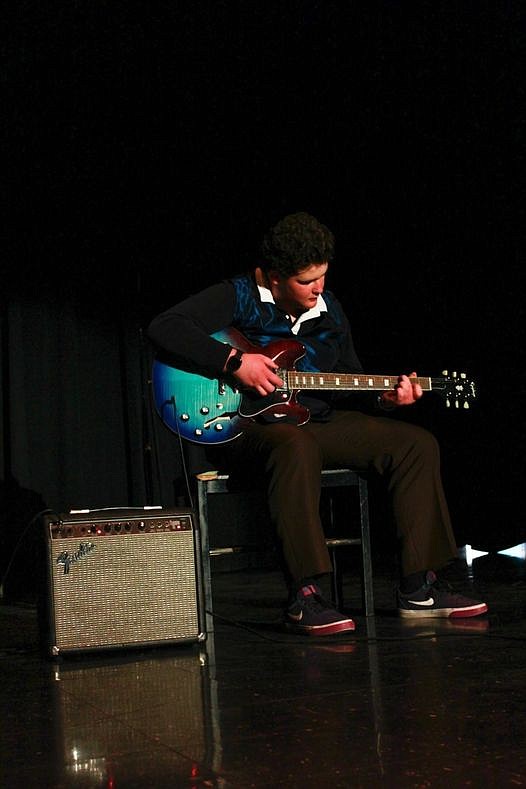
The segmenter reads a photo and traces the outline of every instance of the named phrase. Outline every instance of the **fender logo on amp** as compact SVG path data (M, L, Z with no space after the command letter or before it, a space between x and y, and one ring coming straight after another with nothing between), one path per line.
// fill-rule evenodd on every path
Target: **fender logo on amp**
M71 565L76 563L89 554L95 549L95 545L90 542L81 542L77 551L73 553L66 551L60 553L56 560L56 565L63 565L64 569L64 574L68 574L70 570Z

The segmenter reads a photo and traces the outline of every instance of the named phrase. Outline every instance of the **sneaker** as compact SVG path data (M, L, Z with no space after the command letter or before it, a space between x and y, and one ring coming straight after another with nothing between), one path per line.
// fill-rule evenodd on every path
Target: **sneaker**
M287 629L308 635L323 636L345 631L352 631L356 628L353 620L336 611L331 603L323 599L320 588L314 584L309 584L299 589L294 600L290 604L285 615Z
M461 618L477 616L484 613L488 610L486 604L454 593L447 583L439 582L434 572L428 571L426 575L426 582L421 588L414 592L406 595L398 591L398 606L400 617L440 617Z

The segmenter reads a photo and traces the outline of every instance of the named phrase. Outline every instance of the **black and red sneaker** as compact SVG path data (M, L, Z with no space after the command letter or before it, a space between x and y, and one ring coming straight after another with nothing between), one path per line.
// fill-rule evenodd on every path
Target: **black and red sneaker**
M462 618L478 616L487 612L488 608L485 603L471 599L453 592L449 584L439 581L433 571L427 571L424 585L415 592L407 594L398 591L398 608L400 616L408 618L433 618L437 617L450 618Z
M300 588L288 607L285 614L286 626L291 631L307 635L324 636L346 631L352 631L356 628L353 620L337 611L331 603L323 599L320 588L315 584L309 584Z

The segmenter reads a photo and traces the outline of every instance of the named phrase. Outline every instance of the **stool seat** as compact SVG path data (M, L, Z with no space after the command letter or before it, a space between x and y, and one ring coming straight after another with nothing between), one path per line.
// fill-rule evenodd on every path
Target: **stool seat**
M368 497L368 489L366 479L351 469L346 468L324 469L321 474L321 485L323 489L342 487L357 487L359 498L360 526L360 535L355 537L343 534L325 539L330 552L333 566L332 583L332 590L335 603L339 608L342 602L342 582L336 552L339 548L346 546L361 546L362 560L362 596L365 615L370 617L374 612ZM208 496L218 494L228 495L230 475L215 471L209 471L196 475L198 510L200 527L204 593L207 632L212 633L214 628L210 557L237 553L246 550L241 546L229 546L210 549ZM330 509L331 531L334 529L332 499ZM236 488L236 493L243 492Z

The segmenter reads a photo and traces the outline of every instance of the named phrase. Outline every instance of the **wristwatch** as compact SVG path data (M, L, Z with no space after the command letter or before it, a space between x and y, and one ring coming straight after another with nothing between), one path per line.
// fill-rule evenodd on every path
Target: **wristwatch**
M234 354L228 358L225 367L226 372L232 374L238 370L241 366L243 353L237 348Z

